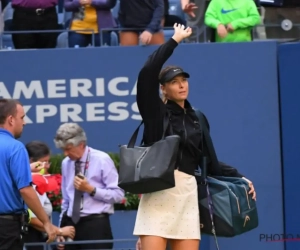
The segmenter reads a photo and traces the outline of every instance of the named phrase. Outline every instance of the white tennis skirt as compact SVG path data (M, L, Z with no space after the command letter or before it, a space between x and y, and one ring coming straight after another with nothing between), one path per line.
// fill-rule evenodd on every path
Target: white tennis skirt
M175 170L175 187L161 191L145 194L142 195L138 210L133 234L138 236L143 235L148 235L157 236L169 239L201 239L200 230L200 223L198 203L198 198L197 185L195 177L177 170Z

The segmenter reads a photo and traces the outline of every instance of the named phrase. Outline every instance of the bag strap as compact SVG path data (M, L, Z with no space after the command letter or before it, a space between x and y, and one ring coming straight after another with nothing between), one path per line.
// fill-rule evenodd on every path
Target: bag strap
M141 126L144 122L143 119L137 128L134 132L128 144L127 148L134 148L137 138L139 131L139 130ZM166 132L170 122L170 116L168 112L166 112L164 116L163 123L163 132L162 139L164 139L166 134ZM143 140L142 141L143 143Z
M198 118L201 128L203 132L203 138L205 142L208 149L208 155L214 167L215 168L220 170L220 166L219 163L214 147L207 125L206 120L204 115L200 110L194 109L195 112Z
M211 160L213 165L219 168L219 165L217 157L214 148L211 137L209 133L206 121L204 115L200 110L194 109L200 124L203 136L202 141L204 140L207 146L208 150L208 154ZM203 156L202 164L201 177L202 180L200 185L205 185L206 187L207 196L208 208L211 221L212 225L212 233L214 237L217 250L219 250L219 246L216 233L214 221L213 210L213 204L207 180L207 165L206 156ZM202 149L203 151L203 146Z
M208 184L206 182L207 197L209 212L211 220L212 226L212 233L214 236L216 246L217 250L219 250L219 246L216 233L214 222L213 215L213 205L212 198L210 193Z

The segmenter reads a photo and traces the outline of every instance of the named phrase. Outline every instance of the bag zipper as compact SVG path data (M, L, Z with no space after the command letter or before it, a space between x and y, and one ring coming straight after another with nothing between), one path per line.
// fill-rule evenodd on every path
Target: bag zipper
M234 196L236 199L237 204L238 208L238 212L240 215L240 210L239 199L236 195L225 182L223 182L231 192ZM221 181L217 179L210 176L210 178L214 179L218 181Z
M244 185L243 187L245 190L246 196L247 198L248 208L251 209L249 201L249 199L246 188Z

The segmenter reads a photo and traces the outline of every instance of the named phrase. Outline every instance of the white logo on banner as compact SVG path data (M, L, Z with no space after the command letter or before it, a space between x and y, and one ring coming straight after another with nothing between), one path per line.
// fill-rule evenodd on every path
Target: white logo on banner
M34 99L35 104L40 99L46 99L50 102L48 104L28 105L24 105L25 112L35 109L36 117L32 117L26 116L26 124L39 123L43 123L55 116L60 115L60 122L83 122L104 121L108 120L113 121L123 121L128 119L141 120L136 102L123 101L124 97L132 96L136 96L136 83L131 89L128 77L117 77L107 81L103 78L96 78L94 82L90 79L71 79L68 81L64 79L49 80L45 83L38 80L34 80L29 83L22 81L16 81L12 93L10 93L3 82L0 82L0 98L7 98L19 99L23 98L28 99L30 104L30 99ZM89 97L105 97L107 93L116 97L120 97L120 101L116 101L108 103L103 101L99 98L99 102L87 102ZM73 99L73 103L55 105L51 103L51 99L63 99L66 98ZM86 102L79 104L77 100L78 97L85 97Z

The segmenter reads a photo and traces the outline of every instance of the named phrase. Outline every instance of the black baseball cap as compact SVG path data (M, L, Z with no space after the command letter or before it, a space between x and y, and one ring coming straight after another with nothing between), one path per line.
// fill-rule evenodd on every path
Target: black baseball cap
M189 78L190 76L187 72L183 71L183 69L178 67L176 68L171 68L164 73L160 78L159 80L161 85L165 84L165 83L170 81L175 77L179 75L183 75L184 77Z

